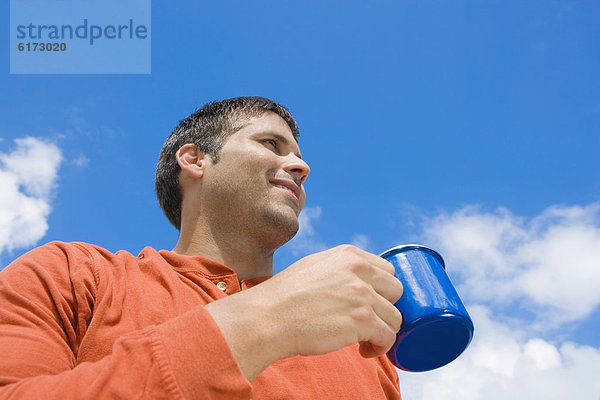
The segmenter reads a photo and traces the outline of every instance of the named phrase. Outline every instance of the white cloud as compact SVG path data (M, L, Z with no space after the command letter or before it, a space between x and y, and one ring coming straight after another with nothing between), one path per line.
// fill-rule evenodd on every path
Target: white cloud
M15 176L20 184L28 194L38 197L47 197L56 182L58 166L62 158L61 152L54 144L48 143L36 138L27 137L20 139L16 139L17 148L9 154L0 153L0 161L4 166L4 171Z
M527 339L528 333L494 320L495 316L489 309L483 306L476 306L469 310L476 327L476 334L471 345L464 354L451 364L434 371L423 373L400 372L401 391L404 398L410 400L498 400L503 399L520 400L543 399L598 399L600 395L600 349L568 342L557 345L538 338Z
M561 366L561 358L559 352L554 346L541 339L537 338L536 339L532 339L526 343L524 350L524 354L534 361L536 366L540 370L544 370Z
M317 252L323 251L328 248L326 244L319 239L314 229L313 222L321 216L322 212L321 208L317 206L318 207L308 207L303 210L299 217L299 230L296 235L286 246L295 257L302 257Z
M371 249L371 245L370 240L366 235L362 234L358 234L353 237L351 244L366 251L372 251Z
M302 211L299 217L299 230L296 236L300 238L304 237L315 236L315 231L311 221L319 218L322 214L321 208L317 206L318 207L308 207Z
M503 208L491 213L482 212L476 207L467 207L451 214L444 214L425 221L424 239L443 254L447 262L449 273L458 278L461 293L472 301L500 306L518 304L536 314L536 326L555 327L568 322L584 318L600 305L600 205L594 204L584 207L550 207L538 216L528 220L516 216Z
M89 165L89 160L85 155L81 155L71 161L72 163L73 164L80 167L85 167Z
M86 119L82 116L82 111L79 107L73 106L65 109L65 117L76 133L83 133L89 131L89 128Z
M49 202L58 177L58 169L62 159L62 153L56 145L37 138L28 137L15 140L16 147L11 153L0 153L0 252L32 245L44 236L48 228L47 218L51 210Z
M552 333L583 320L600 306L600 204L586 206L552 206L535 218L520 218L502 207L490 213L473 206L424 220L422 241L439 251L445 258L449 273L457 285L462 298L466 302L475 325L475 334L472 344L460 358L439 370L418 374L400 372L403 397L410 400L449 399L483 400L510 399L600 399L600 349L567 341Z
M503 207L489 213L474 205L450 213L443 213L435 217L411 221L411 235L416 241L430 245L444 256L449 272L469 310L474 322L475 336L469 348L457 360L437 370L424 373L399 372L403 398L407 400L463 400L600 399L600 348L565 340L564 332L589 316L600 304L600 203L586 206L552 206L534 218L521 218ZM319 240L315 224L322 213L319 207L307 209L301 219L296 252L304 254L325 249L326 245ZM369 237L357 233L351 242L360 247L370 247Z
M318 206L305 208L301 213L299 217L299 230L295 237L285 246L295 257L301 257L318 252L324 251L332 246L321 240L314 226L316 222L322 215L322 209ZM350 242L353 245L367 251L371 251L371 243L369 237L363 234L355 234Z

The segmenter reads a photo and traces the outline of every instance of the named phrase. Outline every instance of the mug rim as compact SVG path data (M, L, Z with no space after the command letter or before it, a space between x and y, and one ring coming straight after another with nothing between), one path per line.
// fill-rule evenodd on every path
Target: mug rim
M401 245L395 246L381 253L379 256L385 258L394 254L405 252L411 250L420 250L428 252L435 256L440 262L443 268L446 269L445 263L442 256L438 252L427 246L420 244L405 244Z

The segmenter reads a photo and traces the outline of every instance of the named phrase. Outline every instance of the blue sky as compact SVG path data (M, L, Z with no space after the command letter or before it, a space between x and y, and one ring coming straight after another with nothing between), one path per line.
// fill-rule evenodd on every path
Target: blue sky
M36 245L54 240L91 242L115 251L121 248L136 254L145 246L172 249L178 236L159 209L153 190L154 167L163 142L179 121L208 101L242 95L263 95L288 106L299 122L302 154L313 169L306 185L308 196L300 235L276 254L276 271L304 255L342 243L354 243L376 254L396 244L419 241L435 246L447 258L449 270L482 335L455 364L420 376L402 373L403 393L408 399L457 398L459 394L465 398L495 399L491 393L519 398L531 392L511 393L507 387L518 385L525 375L533 383L556 379L549 398L581 389L583 395L600 396L600 386L585 377L600 374L600 254L600 73L600 3L592 1L478 1L216 2L152 1L150 75L10 74L8 39L1 41L0 170L17 177L22 195L40 199L47 206L35 221L48 223L19 242L6 226L0 249L0 267ZM17 156L35 148L49 150L34 154L61 154L38 168L54 171L28 182L26 177L41 174L33 163L17 168ZM460 370L472 371L478 384L460 381ZM583 376L583 384L568 383L566 376ZM9 3L0 6L8 27ZM38 138L36 143L14 142L28 137ZM458 378L453 390L442 383ZM506 349L500 355L491 351L493 347Z

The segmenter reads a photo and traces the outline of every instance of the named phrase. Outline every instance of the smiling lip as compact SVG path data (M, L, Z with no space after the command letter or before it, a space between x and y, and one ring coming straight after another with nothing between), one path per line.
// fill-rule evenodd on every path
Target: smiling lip
M293 181L285 179L272 179L268 182L276 186L282 186L290 190L293 194L296 200L298 201L300 197L300 187L293 182Z

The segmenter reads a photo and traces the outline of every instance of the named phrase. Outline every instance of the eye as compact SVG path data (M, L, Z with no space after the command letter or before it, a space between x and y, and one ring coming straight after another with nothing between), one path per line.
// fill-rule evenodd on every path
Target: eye
M272 139L263 139L261 142L268 145L269 146L274 150L278 151L278 143L276 140Z

